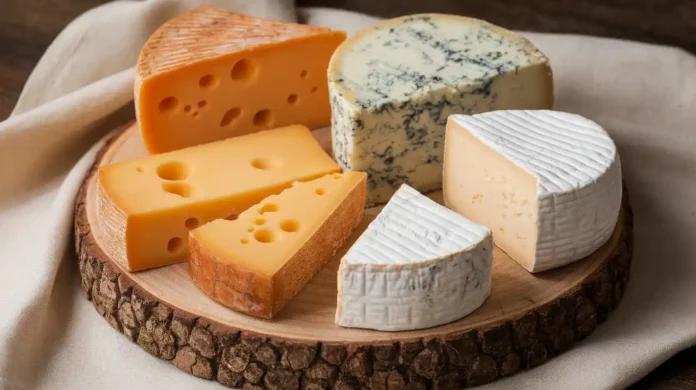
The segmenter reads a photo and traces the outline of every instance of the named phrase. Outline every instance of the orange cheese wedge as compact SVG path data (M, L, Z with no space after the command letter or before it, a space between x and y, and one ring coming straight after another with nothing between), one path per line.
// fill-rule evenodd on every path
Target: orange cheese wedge
M189 272L195 284L209 296L232 309L251 315L270 319L283 309L288 303L335 254L347 240L362 218L366 194L366 173L350 172L345 174L335 173L309 182L297 183L280 194L271 196L244 212L234 221L216 220L190 232Z
M311 180L329 173L338 172L340 168L324 151L305 126L289 126L171 152L128 161L102 167L98 173L98 197L97 210L101 229L107 236L106 249L110 256L120 262L129 270L136 271L186 261L188 231L217 218L234 218L241 212L272 194L276 194L291 186L293 182Z
M151 153L165 152L276 127L299 124L314 128L330 125L330 110L326 70L331 56L336 48L345 38L345 33L324 28L286 23L237 14L207 6L202 6L176 17L159 28L144 45L136 66L135 105L138 120L146 146Z

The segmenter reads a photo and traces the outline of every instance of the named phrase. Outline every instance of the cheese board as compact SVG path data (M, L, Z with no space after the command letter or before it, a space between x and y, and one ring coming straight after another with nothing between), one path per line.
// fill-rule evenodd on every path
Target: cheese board
M380 211L379 207L367 209L362 222L347 244L280 314L270 321L235 312L213 301L192 283L184 263L132 273L128 272L122 264L106 254L104 235L99 226L96 210L97 189L95 174L100 166L148 155L137 125L131 123L118 132L100 152L78 195L75 211L75 242L81 285L99 313L113 327L152 355L170 361L181 370L202 378L216 380L226 386L249 389L324 388L455 389L483 384L541 364L568 349L591 333L620 302L628 280L633 244L631 208L625 188L618 222L608 242L582 260L545 272L531 274L496 247L493 256L492 294L480 308L461 320L425 330L390 332L338 327L335 322L337 286L336 273L342 255ZM330 129L322 128L313 133L325 150L331 151ZM441 204L442 192L436 191L427 195Z

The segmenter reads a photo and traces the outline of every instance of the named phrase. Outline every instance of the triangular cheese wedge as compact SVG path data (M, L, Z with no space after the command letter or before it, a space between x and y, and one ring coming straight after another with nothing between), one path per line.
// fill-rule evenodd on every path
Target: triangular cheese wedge
M389 331L423 329L447 323L462 318L481 306L490 293L492 262L492 237L488 228L472 222L428 198L407 185L402 185L377 217L342 259L338 274L338 299L336 322L339 326L366 328Z
M186 260L188 230L218 218L233 217L270 195L276 194L289 187L297 180L311 180L340 170L338 166L324 151L308 129L302 126L289 126L284 128L261 132L176 151L113 164L100 168L98 176L98 213L101 230L106 235L107 253L131 271L135 271L172 264Z
M136 67L135 102L137 116L147 148L153 153L164 152L270 128L294 124L302 124L312 128L330 125L330 117L326 73L329 60L336 47L345 39L345 33L322 28L281 22L237 14L207 6L202 6L182 14L166 23L155 32L143 47Z
M195 284L215 300L235 310L258 317L271 318L283 309L288 303L335 254L342 246L362 219L366 192L366 174L357 172L350 172L344 174L336 173L309 182L297 183L280 194L269 197L243 213L235 221L217 220L192 231L190 237L189 272Z
M493 111L472 116L454 115L450 117L447 127L444 158L444 198L448 207L467 217L490 228L493 232L495 244L530 272L539 272L567 264L592 254L612 236L619 214L622 197L621 165L616 145L604 129L595 122L574 114L545 110L519 111Z

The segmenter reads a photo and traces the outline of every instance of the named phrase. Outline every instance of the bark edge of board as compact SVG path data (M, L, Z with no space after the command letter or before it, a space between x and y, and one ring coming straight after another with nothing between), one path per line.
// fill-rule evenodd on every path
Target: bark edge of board
M618 246L600 267L575 288L553 301L510 319L457 334L434 338L384 343L329 343L287 340L235 329L169 306L142 289L116 267L97 244L88 224L86 202L88 183L96 171L100 160L120 131L103 147L85 178L76 198L74 231L81 286L98 311L112 327L153 355L169 361L178 368L200 378L216 380L223 385L246 390L272 389L298 389L313 390L328 389L451 390L485 384L525 369L532 368L569 349L592 332L619 305L628 281L633 249L633 217L627 193L624 187L624 223Z

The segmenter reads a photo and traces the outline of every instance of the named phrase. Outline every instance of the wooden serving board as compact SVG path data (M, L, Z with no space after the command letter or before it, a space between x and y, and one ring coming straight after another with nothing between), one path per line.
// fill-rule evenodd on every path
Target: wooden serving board
M208 298L190 281L185 263L131 274L102 251L104 238L96 219L94 174L99 166L147 155L136 126L130 126L116 136L100 153L77 198L75 224L76 247L82 286L100 314L117 330L155 356L172 361L175 366L198 377L217 380L226 386L249 389L354 389L362 388L389 389L453 389L482 384L540 364L566 350L593 331L619 303L627 283L632 252L632 214L626 195L618 223L610 241L589 257L559 269L531 275L496 247L494 254L492 294L481 308L462 320L427 330L399 332L385 332L337 327L334 323L336 304L336 272L343 252L339 253L275 319L264 320L237 313ZM364 220L350 243L355 240L380 210L367 209ZM324 147L330 148L330 133L323 128L314 132ZM441 201L440 193L431 196Z

